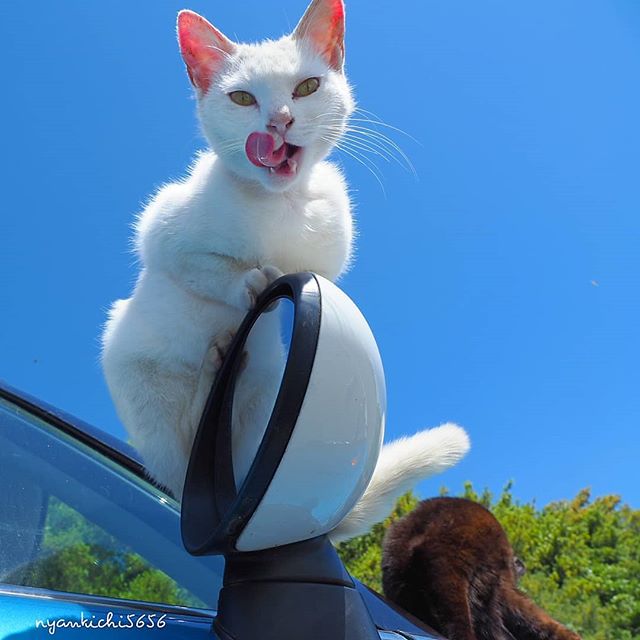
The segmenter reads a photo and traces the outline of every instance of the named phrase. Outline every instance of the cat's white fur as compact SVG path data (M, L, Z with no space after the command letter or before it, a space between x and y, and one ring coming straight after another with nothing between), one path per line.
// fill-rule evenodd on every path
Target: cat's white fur
M180 497L195 430L227 342L261 291L283 272L313 271L335 281L350 263L354 231L347 186L339 169L324 160L341 134L355 105L341 66L341 32L332 34L327 27L342 7L342 0L314 0L294 34L255 45L234 45L196 14L183 14L182 52L196 90L200 123L213 151L199 155L185 180L164 186L148 204L136 223L135 244L142 267L131 298L113 303L103 337L102 363L108 386L120 417L151 476ZM449 425L385 446L368 492L334 533L340 539L362 532L389 513L396 498L423 477L454 464L468 449L468 438L461 428ZM248 161L243 144L251 132L264 130L283 115L294 120L284 134L288 142L304 148L296 174L285 178ZM279 356L258 337L247 348L256 378L245 386L255 395L245 399L248 407L260 406L260 393L271 393L266 373ZM303 98L292 98L293 87L309 76L321 78L319 91ZM236 90L250 91L258 102L250 107L238 106L227 95ZM233 448L240 482L249 465ZM205 71L214 70L204 83L199 57L215 50L217 57L204 59ZM203 53L197 47L202 37L211 39ZM195 45L189 40L195 30Z
M374 524L380 522L390 514L398 498L426 478L444 471L458 462L469 450L470 442L465 430L454 424L448 423L438 427L421 431L410 437L401 438L387 444L383 448L371 481L365 493L348 515L330 534L331 540L337 543L368 532Z

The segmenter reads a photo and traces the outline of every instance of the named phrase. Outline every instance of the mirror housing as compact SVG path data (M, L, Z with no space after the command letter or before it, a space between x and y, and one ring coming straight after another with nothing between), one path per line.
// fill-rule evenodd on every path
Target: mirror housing
M336 286L316 274L306 273L283 276L267 288L241 325L220 370L202 416L191 455L182 501L182 536L187 551L196 555L267 549L317 537L332 530L352 508L364 492L373 474L383 437L386 408L386 393L381 359L370 328L353 302ZM256 321L282 298L292 299L294 307L293 331L280 387L258 451L241 486L237 490L233 469L232 439L234 387L242 372L243 350Z
M225 554L225 572L214 629L221 640L325 640L332 637L347 640L379 640L379 635L365 604L327 536L354 506L366 489L375 468L383 437L387 400L381 359L370 328L353 302L330 281L308 272L279 278L262 295L241 324L214 383L194 441L182 499L181 529L184 545L192 555ZM246 475L240 474L237 488L233 452L234 404L236 383L246 368L244 353L248 338L262 314L273 313L276 301L285 298L294 302L293 325L283 370L280 361L273 370L283 373L267 424L254 425L248 432L263 434L254 456ZM270 335L281 341L280 331ZM282 353L278 348L267 352Z

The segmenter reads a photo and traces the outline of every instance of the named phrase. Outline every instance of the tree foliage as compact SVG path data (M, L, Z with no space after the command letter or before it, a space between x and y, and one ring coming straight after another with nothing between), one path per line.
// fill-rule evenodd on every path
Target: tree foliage
M12 583L40 587L63 591L170 604L205 606L163 572L153 567L140 556L65 504L52 497L49 502L42 541L39 546L37 557L26 566L20 568L5 581Z
M489 507L506 530L515 552L526 563L527 571L520 584L521 588L554 617L580 633L584 640L640 640L640 512L622 504L618 496L608 496L592 499L589 490L583 490L575 498L538 508L535 503L520 503L514 499L510 483L496 499L486 490L479 495L469 482L462 495ZM175 604L204 606L165 574L150 565L140 556L66 505L51 498L37 558L5 581L67 591ZM340 545L339 552L353 576L381 592L381 547L384 534L390 523L413 510L419 501L410 493L400 499L390 517L370 533Z
M485 505L493 512L506 530L515 552L525 563L527 571L519 586L537 603L557 619L581 634L584 640L640 640L640 512L622 504L619 496L608 496L592 499L589 489L582 490L574 499L552 503L540 509L533 503L522 504L514 500L510 483L496 499L486 490L479 495L468 482L462 495ZM413 494L406 494L398 503L391 517L369 534L340 545L339 551L352 575L380 591L381 541L389 524L415 507L417 500Z

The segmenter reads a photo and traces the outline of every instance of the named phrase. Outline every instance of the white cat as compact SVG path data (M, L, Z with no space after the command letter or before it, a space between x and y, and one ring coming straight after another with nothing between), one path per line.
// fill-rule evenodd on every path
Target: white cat
M326 158L346 128L355 103L343 71L344 45L344 9L342 0L313 0L292 35L256 44L234 44L198 14L183 10L178 17L178 40L195 91L200 121L212 151L199 155L185 180L165 185L145 208L136 225L135 243L142 266L132 297L113 304L103 337L102 362L106 379L120 418L143 457L150 475L180 498L193 438L211 385L231 336L262 290L282 273L312 271L334 281L350 264L354 229L344 176ZM365 495L334 533L336 541L362 533L389 513L396 498L422 478L451 466L465 454L469 446L466 432L452 424L384 446L372 481ZM278 362L277 355L258 345L247 345L250 362ZM233 448L237 481L241 481L248 466L247 458ZM266 375L246 386L259 395L270 383ZM260 398L246 399L247 406L259 405Z

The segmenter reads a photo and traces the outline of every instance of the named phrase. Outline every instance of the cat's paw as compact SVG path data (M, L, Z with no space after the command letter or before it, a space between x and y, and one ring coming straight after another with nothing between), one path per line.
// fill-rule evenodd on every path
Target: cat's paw
M252 269L244 273L241 282L239 299L240 307L244 310L248 310L254 307L259 296L270 284L283 275L282 271L276 267L271 265L264 265Z
M201 419L202 413L217 375L227 354L235 336L235 331L225 331L213 339L210 343L204 356L197 379L197 382L187 415L189 420L188 425L188 429L194 433Z
M218 372L233 340L235 336L235 332L231 331L226 331L214 339L207 351L203 364L203 373L212 377Z
M206 353L201 372L201 379L206 379L207 383L211 385L222 365L236 334L234 331L227 331L214 339ZM242 372L246 369L249 359L249 355L248 351L244 350L240 358L238 372Z

